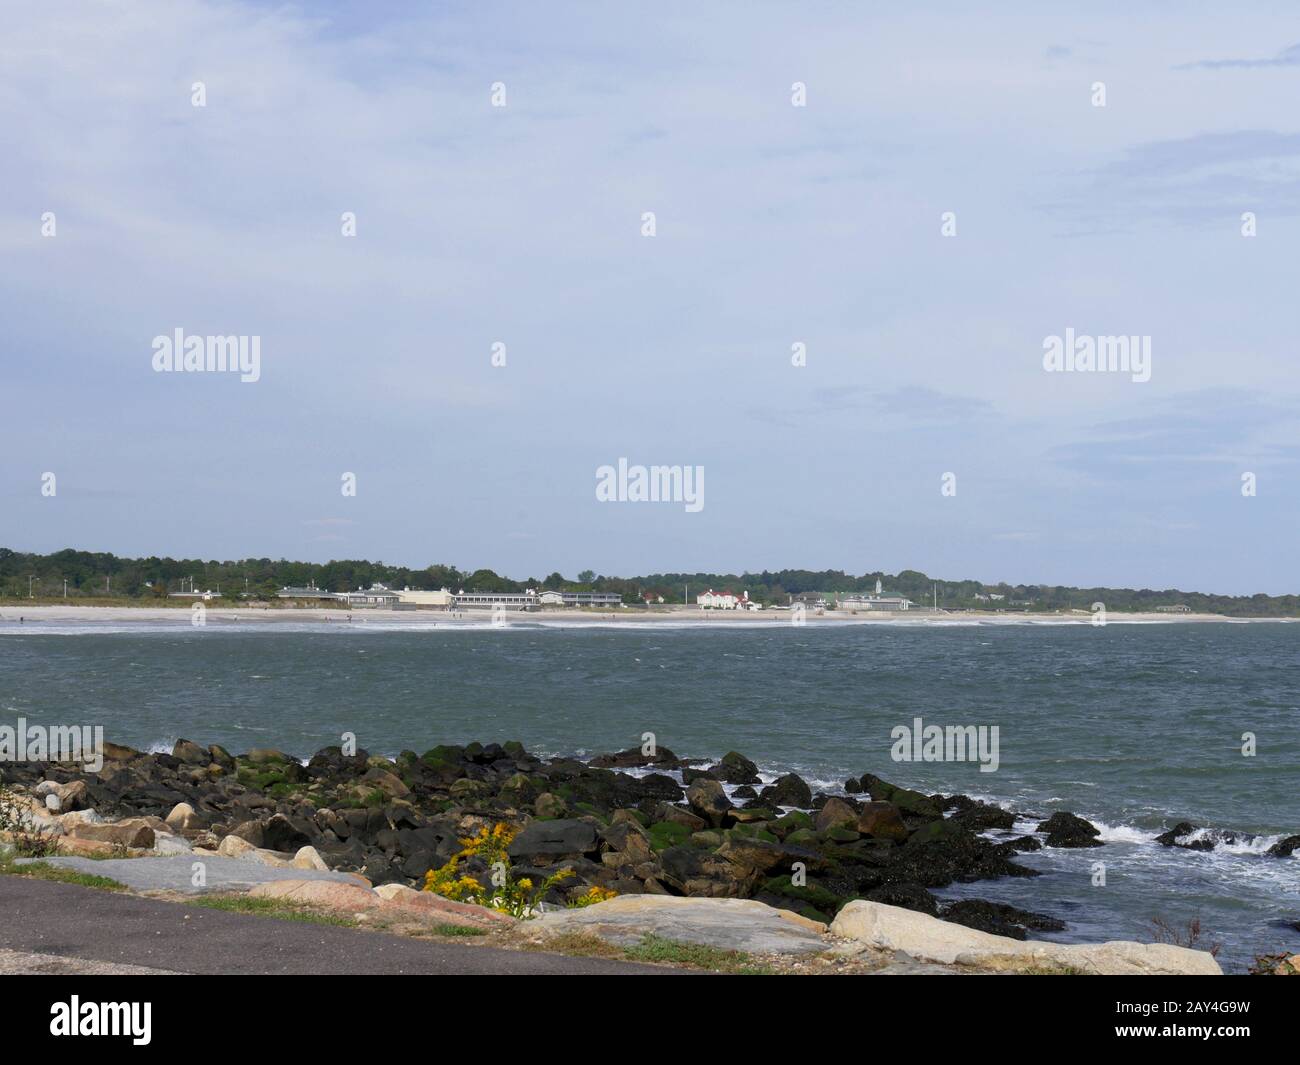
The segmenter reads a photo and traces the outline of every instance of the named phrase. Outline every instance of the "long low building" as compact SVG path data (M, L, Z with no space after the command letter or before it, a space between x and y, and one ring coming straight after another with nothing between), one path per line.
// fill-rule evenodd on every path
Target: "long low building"
M402 605L410 605L418 608L422 607L447 609L454 605L454 595L446 588L438 590L418 590L406 588L398 593Z
M910 609L914 604L908 599L902 596L892 595L850 595L839 599L836 605L837 610L846 611L905 611Z
M544 607L617 607L623 605L620 593L526 589L519 592L489 592L409 589L394 590L376 582L371 588L347 592L330 592L313 587L285 587L278 593L281 598L308 599L345 603L348 607L390 609L483 609L532 610Z

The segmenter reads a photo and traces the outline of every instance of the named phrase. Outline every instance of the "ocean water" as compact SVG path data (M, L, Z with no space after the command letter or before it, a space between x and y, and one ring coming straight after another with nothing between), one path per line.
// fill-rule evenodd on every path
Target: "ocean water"
M737 626L634 625L495 628L480 626L211 623L198 629L181 624L0 623L0 723L103 725L107 739L147 749L168 749L179 736L233 749L274 746L304 758L350 731L373 754L426 749L436 744L517 739L539 754L580 756L638 745L646 732L680 756L710 758L738 749L771 774L794 771L827 791L866 771L923 791L961 792L1020 811L1026 832L1051 811L1072 810L1101 827L1104 848L1042 851L1020 859L1046 875L955 886L939 894L1008 902L1066 920L1062 941L1151 937L1153 917L1181 926L1196 918L1227 971L1243 971L1256 953L1300 949L1300 861L1263 855L1274 840L1300 831L1300 626L1285 624L1006 625L1002 624ZM895 762L891 730L918 717L926 724L998 726L999 769L982 773L977 762ZM1208 853L1161 848L1153 837L1180 820L1255 837ZM1243 757L1242 736L1255 734L1258 753ZM1094 884L1097 861L1105 862L1105 886Z

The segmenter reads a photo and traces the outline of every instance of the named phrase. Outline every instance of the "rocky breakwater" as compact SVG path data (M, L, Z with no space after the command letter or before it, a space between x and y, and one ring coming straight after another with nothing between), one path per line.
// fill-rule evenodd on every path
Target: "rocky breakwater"
M304 763L280 751L260 748L237 756L222 748L180 740L171 753L146 753L109 743L99 774L57 764L26 763L3 767L7 785L39 799L53 793L65 819L72 804L97 825L63 827L67 839L103 837L139 853L166 839L200 852L360 874L372 883L422 887L426 874L445 865L482 829L505 822L515 831L508 850L512 875L541 882L563 869L573 871L544 900L561 906L597 888L616 893L756 900L828 923L848 900L863 899L899 906L1015 938L1061 925L1047 918L976 899L942 906L930 890L958 881L1037 875L1014 860L1018 852L1042 845L1034 836L994 842L981 835L991 828L1012 829L1013 814L962 796L924 795L869 774L847 782L844 795L817 794L795 773L764 783L754 763L734 751L714 764L678 757L664 748L648 758L636 750L601 756L585 763L569 759L540 760L518 743L445 745L388 759L328 746ZM1044 827L1048 844L1085 845L1091 826L1048 822ZM470 859L460 871L487 884L490 872Z

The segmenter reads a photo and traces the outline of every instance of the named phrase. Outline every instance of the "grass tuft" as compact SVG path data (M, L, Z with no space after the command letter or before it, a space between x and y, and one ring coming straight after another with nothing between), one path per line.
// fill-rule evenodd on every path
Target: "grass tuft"
M111 891L126 891L126 886L108 877L84 873L39 861L21 864L16 863L11 855L0 855L0 875L10 875L23 876L40 880L74 884Z
M227 912L260 915L285 920L356 928L356 922L353 918L320 912L308 907L279 899L234 895L213 894L188 898L184 900L190 905Z
M624 948L624 956L629 960L656 963L680 964L712 971L738 975L767 975L773 972L771 968L754 962L748 954L738 951L722 949L710 946L677 941L650 934L645 936L637 946Z

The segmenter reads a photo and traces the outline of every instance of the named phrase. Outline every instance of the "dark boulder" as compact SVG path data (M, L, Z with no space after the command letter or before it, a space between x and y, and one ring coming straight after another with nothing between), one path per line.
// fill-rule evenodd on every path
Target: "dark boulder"
M795 773L780 776L773 784L761 789L760 798L765 804L802 809L809 809L812 805L812 792L807 783Z
M1058 812L1039 824L1036 831L1047 834L1047 846L1062 848L1081 848L1101 846L1103 842L1096 838L1101 833L1093 824L1069 812Z
M860 833L878 839L902 842L908 837L908 830L903 821L900 810L893 803L872 801L863 804L858 816L857 829Z
M887 905L895 906L937 917L939 913L938 903L935 897L926 889L915 883L904 882L886 884L868 891L862 897L868 900Z
M261 847L281 852L290 852L311 844L318 834L313 823L300 818L291 818L281 814L276 814L263 823L262 840Z
M691 810L714 827L720 827L732 808L732 804L727 797L721 784L716 780L709 778L702 778L694 781L687 789L686 798Z
M1270 847L1267 852L1270 855L1276 857L1290 857L1297 848L1300 848L1300 835L1292 835L1281 840Z
M761 782L756 764L741 754L732 751L724 755L717 765L712 766L709 771L718 779L733 785L753 785Z
M183 739L178 739L174 746L172 756L186 765L205 766L211 763L213 757L208 751L191 741Z
M598 848L597 830L590 822L577 819L560 819L545 821L533 821L510 843L507 854L513 859L527 859L539 856L558 855L579 855L596 852Z
M1197 827L1189 822L1180 822L1168 831L1156 837L1156 842L1163 846L1198 851L1210 851L1214 849L1215 840L1207 835L1193 840L1186 838L1198 831Z
M992 934L1020 940L1026 940L1028 930L1041 931L1060 931L1065 929L1065 923L1054 918L1022 910L1012 906L975 899L956 901L945 906L938 916L947 921Z
M640 748L634 748L611 754L603 754L593 757L588 764L594 768L627 768L653 766L668 768L678 768L682 763L673 752L665 748L657 747L653 754L644 754Z
M309 760L307 768L310 776L324 776L353 777L366 773L368 766L368 753L363 750L358 750L355 755L345 755L340 746L335 745L318 750Z
M1016 817L1012 812L993 805L972 800L960 795L958 799L966 801L955 804L949 803L947 808L957 810L950 818L975 831L983 831L992 829L1009 830L1014 828Z

